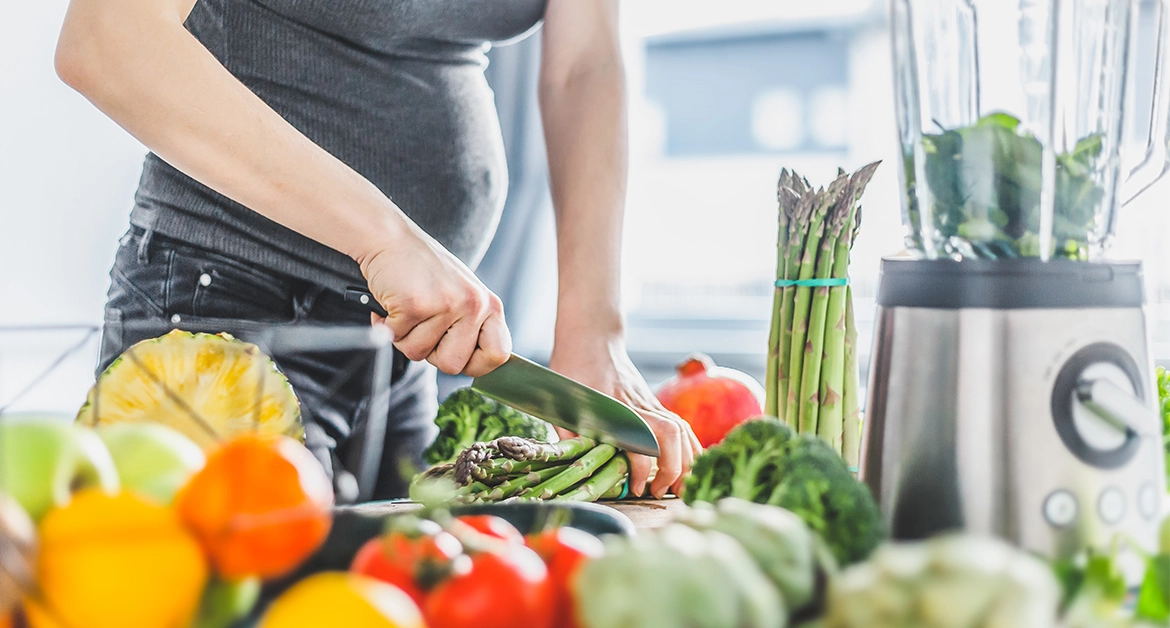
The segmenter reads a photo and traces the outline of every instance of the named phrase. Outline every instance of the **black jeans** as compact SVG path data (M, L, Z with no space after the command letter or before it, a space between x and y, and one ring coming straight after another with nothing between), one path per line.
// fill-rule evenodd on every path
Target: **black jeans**
M99 373L132 344L176 328L233 333L233 326L250 323L369 325L369 312L345 302L339 294L308 282L260 268L134 227L122 238L113 267L104 318ZM337 481L355 465L361 446L370 387L372 352L336 352L272 356L300 399L308 447ZM428 364L411 362L395 350L391 381L391 407L380 470L373 498L384 499L406 496L409 478L400 472L406 462L421 470L422 452L438 433L433 422L438 403L435 370Z

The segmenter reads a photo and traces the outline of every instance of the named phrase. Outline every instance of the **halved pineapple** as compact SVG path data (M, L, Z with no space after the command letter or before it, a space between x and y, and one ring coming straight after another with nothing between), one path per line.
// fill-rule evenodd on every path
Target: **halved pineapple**
M289 435L303 441L304 434L298 401L288 380L271 359L254 344L243 342L225 333L216 335L175 330L163 336L140 342L130 347L105 370L95 383L77 417L78 422L88 426L125 422L158 422L181 431L205 449L241 433L258 431L264 433Z

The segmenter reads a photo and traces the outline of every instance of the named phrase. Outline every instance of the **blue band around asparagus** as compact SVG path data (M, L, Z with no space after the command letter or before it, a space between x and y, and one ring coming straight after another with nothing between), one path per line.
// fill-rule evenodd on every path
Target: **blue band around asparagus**
M842 277L840 278L831 278L794 280L780 279L775 281L775 286L781 288L793 286L800 287L835 287L848 285L850 281L848 277Z

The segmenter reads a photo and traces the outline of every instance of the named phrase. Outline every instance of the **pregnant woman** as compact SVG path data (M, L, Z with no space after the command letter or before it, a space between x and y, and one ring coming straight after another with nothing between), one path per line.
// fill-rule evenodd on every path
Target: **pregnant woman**
M61 78L149 148L130 219L111 273L102 347L102 368L135 341L135 323L217 320L369 324L371 315L341 298L346 286L366 287L389 314L373 321L394 331L397 365L392 376L392 408L375 499L404 495L401 460L417 461L434 434L435 370L477 376L505 362L512 346L500 302L472 272L489 243L506 196L507 174L499 123L484 72L488 46L527 34L543 22L539 93L557 223L559 287L552 369L624 400L646 417L663 449L648 491L658 498L679 486L699 446L686 423L660 406L626 354L619 300L619 264L626 171L624 81L614 0L71 0L58 45L56 67ZM364 392L326 386L345 360L326 358L281 361L305 407L307 444L331 473L341 471L344 450L359 439ZM640 496L652 472L651 459L634 456L630 489Z

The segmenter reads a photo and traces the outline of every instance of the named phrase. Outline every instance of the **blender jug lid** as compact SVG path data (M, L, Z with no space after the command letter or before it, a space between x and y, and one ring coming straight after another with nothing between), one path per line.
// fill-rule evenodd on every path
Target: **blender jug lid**
M926 260L885 258L882 263L876 304L882 307L908 307L942 309L978 308L997 309L1106 308L1141 307L1144 301L1144 289L1140 262L1101 263L1055 260L1045 262L1035 259L987 260Z

